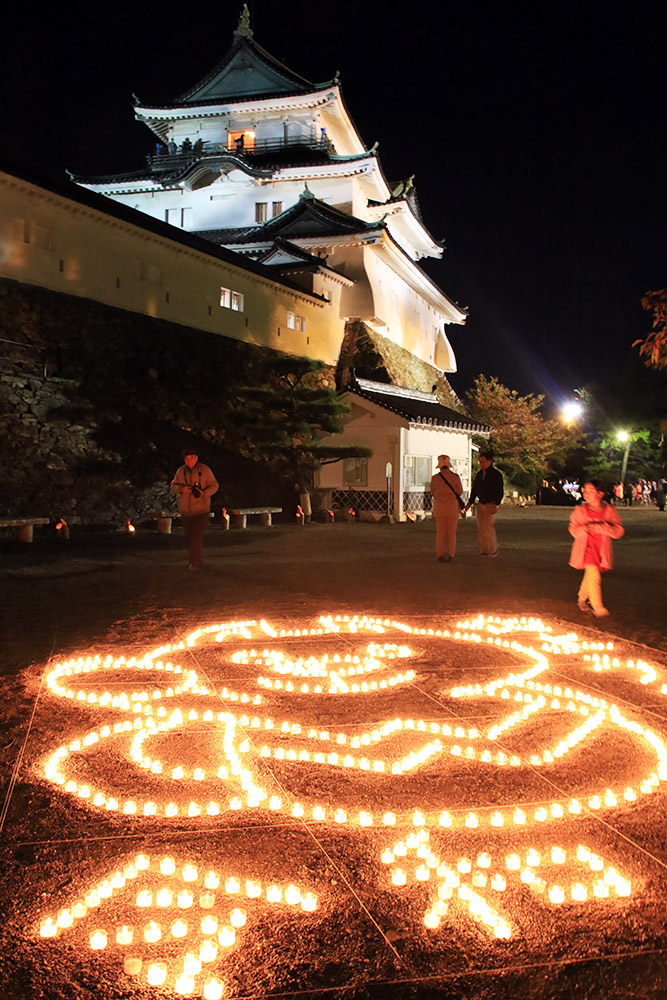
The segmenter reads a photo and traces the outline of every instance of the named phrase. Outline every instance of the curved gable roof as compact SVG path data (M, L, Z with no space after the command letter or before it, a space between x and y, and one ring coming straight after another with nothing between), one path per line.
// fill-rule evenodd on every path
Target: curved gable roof
M208 75L178 98L178 103L187 104L215 101L226 102L260 96L291 95L302 93L310 93L329 84L314 84L288 68L255 42L249 24L242 14L231 48Z

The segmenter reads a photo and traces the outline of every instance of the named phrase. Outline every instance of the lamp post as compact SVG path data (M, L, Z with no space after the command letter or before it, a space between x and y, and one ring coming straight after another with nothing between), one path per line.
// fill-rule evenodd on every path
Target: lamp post
M625 445L622 460L620 482L624 484L627 469L631 440L629 433L625 431L619 431L616 436L619 442Z
M568 427L580 417L583 411L583 406L578 400L574 400L563 405L562 410L562 414L566 424Z

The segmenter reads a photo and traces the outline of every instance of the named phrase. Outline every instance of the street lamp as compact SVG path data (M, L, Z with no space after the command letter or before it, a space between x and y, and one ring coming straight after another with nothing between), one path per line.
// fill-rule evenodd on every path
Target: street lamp
M577 400L563 404L562 411L563 418L568 427L579 417L580 417L583 411L583 405Z
M625 446L622 461L620 482L624 483L627 470L628 461L631 442L630 434L626 431L619 431L616 436L618 441Z

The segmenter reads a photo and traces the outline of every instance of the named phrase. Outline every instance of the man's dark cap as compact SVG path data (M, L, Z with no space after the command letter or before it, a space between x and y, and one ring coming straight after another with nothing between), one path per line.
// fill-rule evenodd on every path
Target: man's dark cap
M199 451L197 447L193 445L193 446L183 448L182 453L182 457L184 458L189 455L194 455L199 456Z

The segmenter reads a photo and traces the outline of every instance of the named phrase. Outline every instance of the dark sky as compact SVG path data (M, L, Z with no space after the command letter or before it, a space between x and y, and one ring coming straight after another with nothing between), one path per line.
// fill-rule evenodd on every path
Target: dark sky
M619 380L635 338L648 332L650 318L639 306L643 292L667 285L667 231L665 93L665 42L660 3L622 4L615 13L601 0L557 4L543 0L526 3L400 3L396 15L384 1L255 0L250 4L256 40L297 72L316 82L329 80L339 68L347 107L368 146L378 140L384 173L391 182L414 173L425 222L433 235L446 241L445 259L426 268L446 293L471 310L466 328L449 328L460 368L452 383L461 394L482 371L523 392L544 392L554 401L593 379ZM76 2L51 6L38 16L28 4L2 14L0 156L60 179L66 167L78 174L105 174L139 168L154 142L151 133L132 119L131 95L165 104L205 75L229 47L241 0L201 0L195 5L116 2L102 5Z

